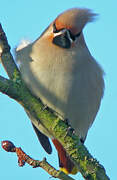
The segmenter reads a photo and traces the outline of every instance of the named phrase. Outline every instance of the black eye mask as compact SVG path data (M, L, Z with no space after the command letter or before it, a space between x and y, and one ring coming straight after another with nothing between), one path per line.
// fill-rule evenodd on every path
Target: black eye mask
M53 33L57 33L61 32L61 34L56 35L53 39L53 43L58 46L64 48L68 49L69 48L71 47L71 42L76 40L76 38L80 36L81 32L75 35L72 34L70 30L66 29L63 29L57 30L55 23L53 25Z

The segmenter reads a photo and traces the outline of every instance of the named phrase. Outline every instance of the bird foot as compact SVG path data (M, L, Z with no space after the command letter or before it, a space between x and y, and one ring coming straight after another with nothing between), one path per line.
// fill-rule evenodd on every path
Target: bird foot
M76 132L75 131L71 126L69 123L69 121L66 117L66 119L64 119L64 121L66 124L67 125L68 125L67 131L65 137L68 135L72 135Z
M75 133L75 131L70 125L67 129L67 135L74 135Z

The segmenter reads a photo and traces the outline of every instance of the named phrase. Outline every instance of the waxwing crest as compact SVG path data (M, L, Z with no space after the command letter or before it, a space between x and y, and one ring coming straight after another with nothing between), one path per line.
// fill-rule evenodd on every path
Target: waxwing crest
M56 28L59 29L65 28L70 29L72 28L73 29L73 33L78 33L78 31L80 32L88 22L90 22L94 21L96 17L98 14L93 13L92 10L84 8L85 9L81 8L74 8L70 9L64 12L57 17L55 21L56 25Z

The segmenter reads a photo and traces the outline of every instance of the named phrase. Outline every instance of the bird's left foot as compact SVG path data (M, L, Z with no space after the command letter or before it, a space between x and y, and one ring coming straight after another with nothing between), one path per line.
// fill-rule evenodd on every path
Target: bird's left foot
M66 117L66 119L64 119L64 121L66 124L67 125L68 125L67 131L65 136L69 135L73 135L75 132L75 131L71 126L69 123L69 121Z

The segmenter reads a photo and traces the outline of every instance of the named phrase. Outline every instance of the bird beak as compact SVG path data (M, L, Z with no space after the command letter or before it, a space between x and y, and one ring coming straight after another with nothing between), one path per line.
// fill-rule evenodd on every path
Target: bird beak
M69 31L66 29L64 29L59 32L54 34L53 43L58 46L62 48L64 48L69 49L71 46L73 41L72 40L70 37Z

